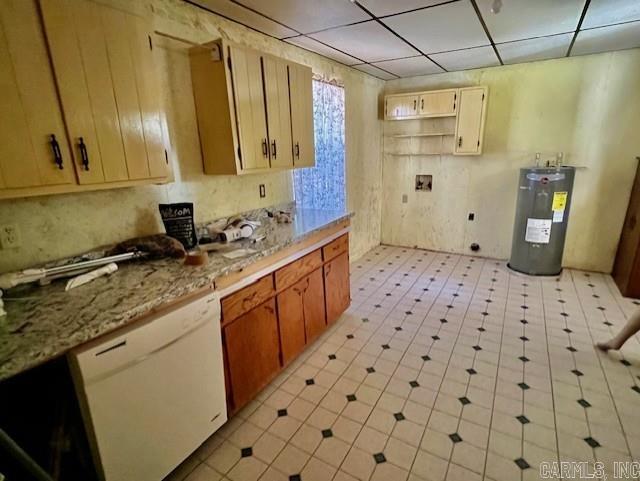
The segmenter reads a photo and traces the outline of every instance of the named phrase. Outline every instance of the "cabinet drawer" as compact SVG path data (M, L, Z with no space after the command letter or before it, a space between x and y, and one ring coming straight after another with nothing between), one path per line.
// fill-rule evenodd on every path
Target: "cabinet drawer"
M222 319L224 324L228 323L262 303L270 297L274 295L273 276L267 275L256 282L222 299L221 303L222 313Z
M348 251L348 233L331 242L322 248L323 254L323 259L325 262L332 259L340 254Z
M305 275L316 269L322 265L322 257L320 249L317 250L299 259L276 271L275 276L275 285L277 290L279 291L293 284Z

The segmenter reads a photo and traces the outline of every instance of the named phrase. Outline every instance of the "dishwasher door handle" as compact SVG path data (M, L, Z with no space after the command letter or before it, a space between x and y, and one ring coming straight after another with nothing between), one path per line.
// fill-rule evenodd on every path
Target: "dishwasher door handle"
M193 325L190 329L186 330L179 336L165 343L154 349L116 367L93 377L86 378L84 384L88 386L103 380L140 363L152 356L172 346L190 334L199 329L209 321L208 319L204 319L200 322ZM107 352L121 346L119 344L100 352L95 355L98 355Z

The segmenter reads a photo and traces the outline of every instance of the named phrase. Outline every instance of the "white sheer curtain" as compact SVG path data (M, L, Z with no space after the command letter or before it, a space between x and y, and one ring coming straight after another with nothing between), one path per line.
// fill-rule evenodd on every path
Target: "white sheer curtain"
M310 168L298 169L294 171L294 192L297 205L304 208L329 209L344 209L346 204L345 169L344 126L345 117L344 88L324 81L313 80L314 125L315 139L315 153L316 167Z

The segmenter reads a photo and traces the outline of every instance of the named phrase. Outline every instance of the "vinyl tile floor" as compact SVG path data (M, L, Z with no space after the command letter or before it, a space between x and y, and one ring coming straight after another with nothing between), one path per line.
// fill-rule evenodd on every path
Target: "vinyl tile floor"
M504 261L380 245L351 265L352 304L346 313L263 391L167 478L182 481L330 481L372 480L399 481L483 480L506 481L541 479L541 462L552 469L561 461L584 461L587 474L600 464L612 479L616 462L640 460L640 341L633 337L619 353L602 354L592 345L615 334L639 303L622 297L610 276L567 269L558 277L536 278L511 273Z

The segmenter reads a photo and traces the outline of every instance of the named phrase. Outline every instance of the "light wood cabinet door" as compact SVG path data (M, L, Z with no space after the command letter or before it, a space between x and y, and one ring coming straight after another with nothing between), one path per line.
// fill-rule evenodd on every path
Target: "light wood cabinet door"
M58 101L54 77L50 67L45 38L41 28L36 0L1 0L0 5L0 94L0 188L10 189L69 184L75 183L75 175L60 107Z
M315 149L314 134L312 68L297 64L288 64L291 112L292 140L292 150L294 167L311 167L315 166Z
M268 384L280 368L278 326L276 315L275 299L273 298L238 318L224 328L223 333L230 387L232 394L234 411L239 409L250 401L262 388Z
M348 253L341 254L325 264L324 269L324 289L326 309L326 316L328 324L334 323L348 307L350 303L350 293L349 262Z
M459 89L459 102L456 126L455 149L453 154L460 155L478 155L482 153L482 143L486 110L487 87L471 87Z
M269 149L261 64L261 56L258 52L233 45L229 47L231 60L237 123L241 154L241 166L243 172L269 168Z
M432 116L440 116L455 115L457 104L457 90L444 90L425 93L419 96L419 115Z
M401 119L418 115L418 95L405 95L401 96L390 96L385 99L385 119Z
M161 129L158 91L152 65L150 26L140 17L86 0L39 0L65 117L75 156L80 184L87 184L136 180L166 176L166 164Z
M293 167L291 119L287 65L284 61L270 56L262 56L267 112L267 124L269 141L270 167L289 168Z

